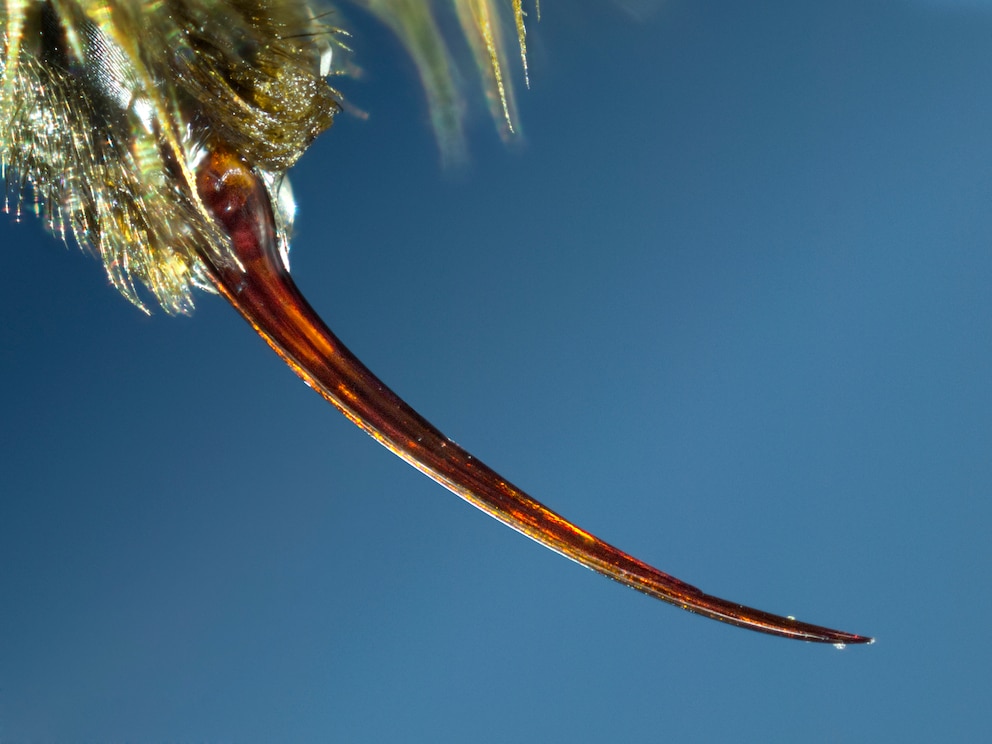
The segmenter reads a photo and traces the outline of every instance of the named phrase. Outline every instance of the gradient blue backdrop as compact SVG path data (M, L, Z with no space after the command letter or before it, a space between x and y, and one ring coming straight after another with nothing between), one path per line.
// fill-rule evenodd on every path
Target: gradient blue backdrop
M459 173L441 174L414 74L389 34L357 15L355 46L366 78L341 84L371 119L342 118L293 172L300 208L293 273L338 334L393 387L460 443L581 525L705 590L774 611L879 637L875 646L837 651L743 632L662 605L580 569L482 516L377 446L301 385L222 300L204 295L192 320L141 315L108 287L97 263L47 236L35 220L0 219L0 355L0 741L424 742L973 741L988 735L992 407L992 3L775 0L761 3L673 0L638 22L611 3L546 1L532 43L532 91L521 94L526 142L506 151L480 112L472 133L473 164Z

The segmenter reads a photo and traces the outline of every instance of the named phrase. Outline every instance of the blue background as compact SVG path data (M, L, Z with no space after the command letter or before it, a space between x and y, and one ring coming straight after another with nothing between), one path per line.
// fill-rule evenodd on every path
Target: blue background
M853 1L733 3L673 0L638 22L614 4L546 2L531 43L532 91L520 93L526 140L506 151L480 110L472 128L472 164L457 173L441 173L414 73L392 37L356 13L354 46L366 77L341 83L369 121L343 116L293 172L300 210L293 274L339 335L383 378L452 437L576 523L707 591L783 614L879 637L875 646L838 651L744 632L681 612L586 572L489 520L378 447L301 385L221 299L203 295L193 319L142 316L107 286L98 263L46 235L36 220L0 219L4 266L0 276L0 741L456 742L980 740L989 730L992 306L992 7L987 3Z

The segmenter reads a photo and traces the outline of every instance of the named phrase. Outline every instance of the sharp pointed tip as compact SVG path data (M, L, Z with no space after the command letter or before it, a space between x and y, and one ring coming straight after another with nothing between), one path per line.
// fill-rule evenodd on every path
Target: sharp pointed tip
M830 643L840 651L850 645L871 645L875 643L875 638L872 637L838 631L832 631L829 637L825 637L819 640Z
M873 637L856 635L852 635L851 638L837 645L842 647L849 644L864 645L873 645L877 640Z

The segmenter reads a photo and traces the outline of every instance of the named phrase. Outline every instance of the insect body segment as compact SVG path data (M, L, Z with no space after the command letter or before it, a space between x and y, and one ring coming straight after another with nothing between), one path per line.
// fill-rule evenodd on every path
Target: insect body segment
M135 304L146 310L146 290L169 313L187 313L193 309L193 288L212 288L199 256L208 252L221 262L228 251L227 239L207 214L196 192L192 167L207 142L222 141L266 173L280 174L293 165L318 134L329 127L337 110L336 95L324 79L326 57L335 31L317 20L308 3L291 0L208 2L189 0L8 0L2 7L2 86L0 90L0 158L16 205L27 187L53 233L72 239L102 260L111 283Z

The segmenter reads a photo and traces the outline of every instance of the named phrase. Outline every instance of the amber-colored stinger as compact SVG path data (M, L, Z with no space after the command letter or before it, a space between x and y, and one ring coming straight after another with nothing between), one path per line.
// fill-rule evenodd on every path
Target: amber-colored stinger
M505 524L574 561L637 590L687 610L737 626L794 639L839 645L869 643L872 638L800 622L714 597L631 556L584 531L526 494L445 436L382 383L333 334L296 287L279 254L271 208L260 180L238 156L221 148L212 152L197 171L197 187L202 201L227 232L241 266L220 263L211 255L203 253L218 289L296 373L343 414L394 453L459 496Z

